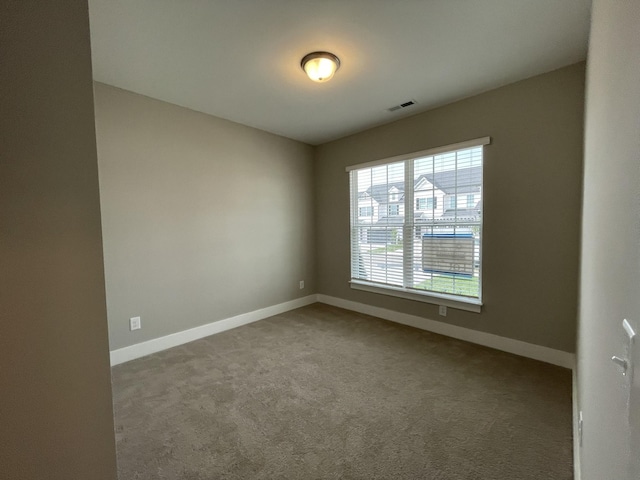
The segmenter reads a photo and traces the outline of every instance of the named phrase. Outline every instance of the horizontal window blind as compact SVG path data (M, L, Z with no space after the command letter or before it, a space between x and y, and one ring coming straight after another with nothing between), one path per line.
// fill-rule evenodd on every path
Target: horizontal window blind
M483 142L475 147L464 143L464 148L413 157L387 163L376 162L362 167L350 167L351 209L351 281L425 294L445 294L476 301L481 299L481 275L483 167Z

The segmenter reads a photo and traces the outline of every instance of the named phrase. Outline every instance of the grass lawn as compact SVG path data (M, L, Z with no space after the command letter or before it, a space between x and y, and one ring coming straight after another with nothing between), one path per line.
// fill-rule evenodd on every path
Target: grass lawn
M478 296L479 277L468 278L445 275L434 275L431 279L427 279L414 287L418 289L425 289L441 293L446 293L476 297Z

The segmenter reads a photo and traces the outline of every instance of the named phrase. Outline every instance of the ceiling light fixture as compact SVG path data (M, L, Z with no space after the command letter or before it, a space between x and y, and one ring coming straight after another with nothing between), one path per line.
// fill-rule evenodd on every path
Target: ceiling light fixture
M318 82L324 82L331 79L340 66L340 61L338 57L332 53L319 51L310 53L303 57L301 61L301 66L311 80Z

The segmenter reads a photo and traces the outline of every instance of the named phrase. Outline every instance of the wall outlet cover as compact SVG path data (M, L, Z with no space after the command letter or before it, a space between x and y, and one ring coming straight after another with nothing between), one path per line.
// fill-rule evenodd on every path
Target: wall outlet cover
M130 318L130 330L132 331L136 330L141 329L141 317L137 316L139 317L134 317Z

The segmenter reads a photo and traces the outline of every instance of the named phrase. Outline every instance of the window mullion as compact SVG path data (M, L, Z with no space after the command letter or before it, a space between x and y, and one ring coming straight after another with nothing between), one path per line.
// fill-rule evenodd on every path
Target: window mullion
M404 211L403 238L403 284L405 288L412 288L414 277L413 273L414 253L414 206L414 160L406 160L404 163Z

